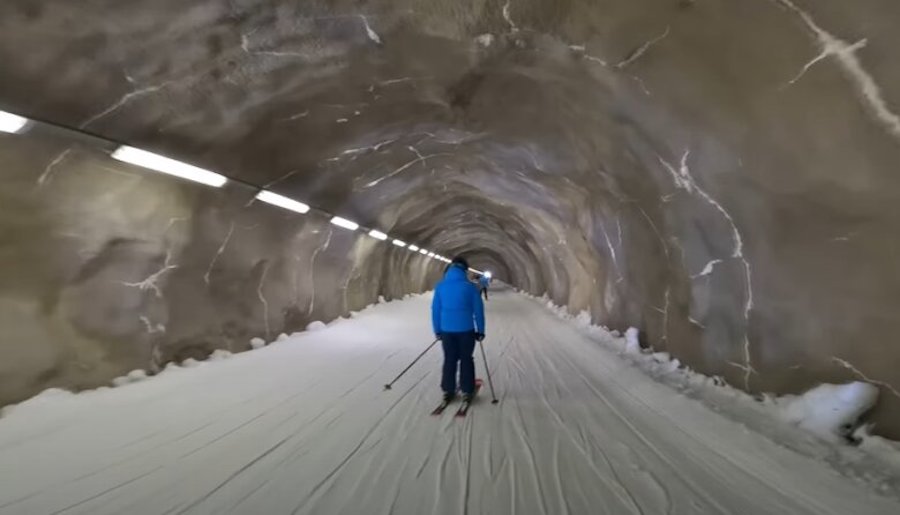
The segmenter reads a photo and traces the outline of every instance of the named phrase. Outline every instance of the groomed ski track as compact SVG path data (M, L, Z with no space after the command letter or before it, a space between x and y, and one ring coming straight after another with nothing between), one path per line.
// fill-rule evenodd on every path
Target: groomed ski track
M46 396L16 407L0 423L0 514L397 514L573 515L580 514L900 514L898 505L837 474L829 466L787 450L654 381L549 312L539 302L512 292L495 293L488 303L488 338L485 345L501 404L492 406L487 383L465 419L455 419L453 405L438 418L428 415L439 401L440 350L437 346L387 393L381 388L431 342L428 311L430 295L379 305L353 318L227 359L165 372L159 376L117 388L74 395ZM478 376L485 377L480 354L476 351Z

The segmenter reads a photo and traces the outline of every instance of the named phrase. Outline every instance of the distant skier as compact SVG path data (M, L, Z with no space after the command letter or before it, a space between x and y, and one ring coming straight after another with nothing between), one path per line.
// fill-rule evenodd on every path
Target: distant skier
M482 294L484 298L484 300L488 300L488 290L491 280L491 276L487 273L483 273L479 279L478 283Z
M444 393L444 401L449 402L455 397L457 383L456 376L459 367L459 385L465 402L471 401L475 391L475 375L473 354L476 342L485 339L485 325L484 306L477 287L467 279L468 263L463 257L455 257L447 268L443 280L436 286L432 306L432 319L434 334L441 340L444 353L444 360L441 387Z

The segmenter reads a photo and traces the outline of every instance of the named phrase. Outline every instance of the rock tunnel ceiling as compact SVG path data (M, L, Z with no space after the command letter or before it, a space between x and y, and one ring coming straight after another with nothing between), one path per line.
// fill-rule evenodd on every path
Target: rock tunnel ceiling
M0 8L0 108L172 156L326 209L448 256L459 253L527 291L548 296L613 328L640 327L646 344L672 352L691 367L752 391L793 392L823 381L866 379L881 385L881 398L874 419L883 433L900 437L900 351L890 342L900 329L897 254L900 70L895 64L900 6L891 1L786 0L606 1L184 1L74 2L6 1ZM300 328L311 319L339 316L376 299L429 288L438 272L409 255L295 216L265 212L237 192L208 193L159 177L129 185L122 170L86 144L52 133L38 141L0 140L11 179L4 185L5 269L22 270L22 260L73 245L43 233L65 233L87 246L80 254L27 264L27 274L4 272L5 317L34 319L14 335L45 339L66 334L82 343L66 350L22 351L22 342L5 340L6 353L32 356L22 371L4 371L5 403L52 384L91 386L128 366L159 365L198 346L239 348L250 335ZM125 302L104 285L125 273L166 270L166 277ZM78 306L78 298L113 297L128 325ZM112 194L122 221L111 222L83 207ZM261 302L251 307L233 299L244 294ZM216 298L221 311L195 307ZM138 349L122 343L139 332Z

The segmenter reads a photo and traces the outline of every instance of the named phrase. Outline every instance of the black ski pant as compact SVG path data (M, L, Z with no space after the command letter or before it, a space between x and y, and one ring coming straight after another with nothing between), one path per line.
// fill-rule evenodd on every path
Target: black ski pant
M488 289L487 287L483 287L481 288L481 292L483 295L485 300L488 300Z
M475 332L450 332L441 334L442 345L444 353L444 360L441 387L444 392L456 394L456 383L457 368L459 368L460 390L465 394L473 395L475 388L475 374L473 353L475 349L476 341Z

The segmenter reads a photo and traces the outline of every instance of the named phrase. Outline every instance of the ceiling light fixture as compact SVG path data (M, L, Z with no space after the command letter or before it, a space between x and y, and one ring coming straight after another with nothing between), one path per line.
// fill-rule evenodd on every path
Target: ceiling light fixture
M14 114L3 111L0 111L0 131L14 134L22 131L28 123L28 119Z
M263 202L302 214L306 213L311 209L308 205L269 191L263 190L256 195L257 199Z
M163 173L215 187L221 187L229 180L222 175L185 163L130 146L123 145L116 149L110 156L114 159Z
M338 216L334 216L329 223L353 231L357 230L360 227L357 223Z

